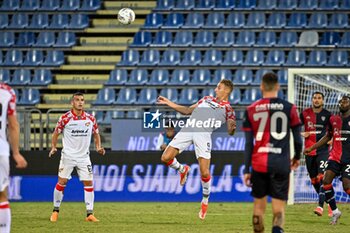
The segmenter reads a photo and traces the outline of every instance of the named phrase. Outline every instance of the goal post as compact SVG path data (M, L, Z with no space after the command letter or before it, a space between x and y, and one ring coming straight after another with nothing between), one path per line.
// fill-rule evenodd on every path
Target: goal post
M300 69L288 69L288 101L295 104L300 112L304 109L311 107L312 101L312 93L316 91L322 92L325 96L324 107L333 114L338 114L338 100L345 94L350 94L350 69L340 68L304 68ZM299 168L290 174L290 183L288 204L301 203L316 203L318 200L318 196L313 187L309 178L306 168L304 155L302 155ZM343 192L341 183L336 178L333 185L334 187L336 200L340 202L348 202L350 201L347 194ZM291 156L294 156L294 147L291 145ZM291 142L294 140L291 136Z

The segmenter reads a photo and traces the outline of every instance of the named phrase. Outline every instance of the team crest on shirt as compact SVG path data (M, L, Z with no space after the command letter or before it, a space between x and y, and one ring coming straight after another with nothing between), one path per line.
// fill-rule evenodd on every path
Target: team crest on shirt
M87 127L89 127L90 123L91 122L86 122L85 125Z
M326 117L324 116L322 116L321 119L323 121L325 121Z

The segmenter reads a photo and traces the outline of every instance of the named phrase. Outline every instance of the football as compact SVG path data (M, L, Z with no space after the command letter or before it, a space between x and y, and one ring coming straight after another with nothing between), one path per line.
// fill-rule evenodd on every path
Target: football
M118 21L122 24L127 25L131 23L135 20L135 14L133 10L129 8L122 8L118 13Z

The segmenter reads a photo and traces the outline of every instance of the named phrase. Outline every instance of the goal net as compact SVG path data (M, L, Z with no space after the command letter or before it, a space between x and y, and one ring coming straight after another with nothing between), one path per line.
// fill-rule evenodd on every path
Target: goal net
M306 108L312 107L312 92L319 91L325 94L324 107L334 114L339 114L338 103L339 99L345 94L350 94L350 69L288 69L288 100L296 105L299 111L300 112ZM301 203L316 203L318 200L318 196L313 187L309 178L305 163L305 158L303 154L300 162L300 166L296 171L291 174L291 181L288 204ZM342 185L338 178L336 178L333 183L336 199L339 202L350 202L348 195L343 190Z

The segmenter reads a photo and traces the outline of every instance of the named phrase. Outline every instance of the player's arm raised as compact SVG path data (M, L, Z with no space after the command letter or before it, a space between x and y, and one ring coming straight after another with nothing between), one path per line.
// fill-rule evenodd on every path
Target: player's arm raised
M190 106L189 107L185 106L179 105L171 101L165 97L161 96L159 96L157 100L158 105L159 104L163 104L166 105L170 107L176 111L184 115L188 115L192 114L193 110L197 107L197 103Z

